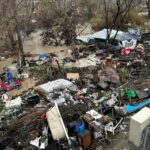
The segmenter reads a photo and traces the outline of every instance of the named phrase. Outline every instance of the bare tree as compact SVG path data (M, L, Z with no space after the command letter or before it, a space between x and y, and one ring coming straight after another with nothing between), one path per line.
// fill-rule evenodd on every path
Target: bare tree
M16 5L16 1L14 0L5 0L1 1L1 25L3 28L2 33L3 31L3 38L6 38L6 41L8 45L10 42L10 46L9 48L13 51L15 51L17 48L20 49L21 52L23 52L23 46L19 30L19 26L17 14Z
M111 36L112 29L116 29L117 31L114 37L114 39L115 39L117 35L119 30L120 30L122 24L123 24L126 17L130 10L138 5L140 0L116 0L112 1L106 0L102 0L102 2L103 6L102 4L103 13L104 17L107 30L107 42L110 43L110 34Z
M1 1L1 21L0 19L1 26L3 30L1 31L3 32L2 36L4 36L1 38L6 38L6 42L8 42L7 44L11 43L10 44L10 48L11 50L15 50L17 48L17 44L19 45L20 43L20 50L23 51L22 46L22 42L17 43L18 40L15 40L18 38L20 40L20 38L17 37L20 35L16 32L18 29L17 24L16 20L17 22L17 16L15 2L14 0L10 1L12 0L5 0ZM9 41L7 40L8 38L9 40Z
M31 22L34 12L40 1L41 0L39 0L36 4L34 0L1 0L0 3L0 37L1 37L4 48L5 49L13 51L17 51L18 49L23 55L23 42L20 31L23 28L30 29L31 23L33 22Z
M20 27L25 28L28 30L32 29L32 24L33 24L32 22L34 18L34 20L37 19L38 7L40 3L43 0L34 1L36 0L17 0L16 4L17 6L18 18L22 21L20 22L22 26Z
M45 30L42 34L43 40L43 44L52 45L59 45L66 44L68 45L72 43L76 37L76 17L73 12L68 14L69 8L70 10L69 5L72 5L66 0L44 0L40 5L40 15L42 20L44 15L47 17L44 17L43 26L45 29ZM44 5L43 7L43 3L44 1Z
M91 0L82 0L80 3L81 6L82 4L81 10L82 8L82 12L84 12L84 10L86 10L84 14L85 15L81 17L85 18L87 14L88 19L90 19L94 17L95 13L97 10L97 6L94 2L93 4Z

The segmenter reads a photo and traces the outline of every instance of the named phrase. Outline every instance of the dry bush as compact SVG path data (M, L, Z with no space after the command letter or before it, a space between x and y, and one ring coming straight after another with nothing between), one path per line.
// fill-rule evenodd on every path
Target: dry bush
M44 45L56 45L54 46L61 45L65 45L63 44L69 45L75 41L76 35L76 24L77 26L75 19L73 17L63 16L63 18L58 17L53 21L52 26L47 29L41 34L42 36L42 41Z
M141 25L143 26L144 21L145 23L146 21L147 20L145 16L139 16L138 13L139 13L138 10L134 9L130 11L125 20L126 21L124 22L128 24L129 22L132 26L132 27L136 26L134 27L138 26L142 26Z
M95 20L95 21L92 22L92 28L94 31L98 31L101 30L106 27L105 21L102 17L98 15Z

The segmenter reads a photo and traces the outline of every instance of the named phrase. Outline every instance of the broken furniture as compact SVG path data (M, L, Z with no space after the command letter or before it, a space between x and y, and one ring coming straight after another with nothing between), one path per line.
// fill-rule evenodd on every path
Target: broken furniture
M95 140L99 138L103 139L105 138L104 131L104 126L101 121L102 115L95 111L95 110L91 110L87 112L85 112L87 113L82 116L83 119L86 123L88 128L91 133L93 139L95 139Z
M116 123L118 124L114 125L113 121L112 121L105 125L104 130L105 128L105 135L107 139L107 132L111 132L114 136L115 130L118 126L119 126L123 119L124 118L120 118L120 120Z
M113 121L110 117L106 116L100 114L94 110L89 110L91 111L86 112L86 114L82 116L84 120L87 124L88 125L88 129L90 130L92 135L94 139L102 138L102 139L106 138L107 140L108 136L107 132L111 132L114 135L116 129L120 124L122 122L123 118L120 118L119 121L114 120ZM113 123L117 122L116 123L116 124Z
M54 140L59 141L60 139L64 139L66 138L68 142L69 146L71 144L70 141L68 134L66 130L66 128L62 119L61 115L59 111L59 109L56 102L54 100L54 106L47 111L46 116L48 123L52 136Z

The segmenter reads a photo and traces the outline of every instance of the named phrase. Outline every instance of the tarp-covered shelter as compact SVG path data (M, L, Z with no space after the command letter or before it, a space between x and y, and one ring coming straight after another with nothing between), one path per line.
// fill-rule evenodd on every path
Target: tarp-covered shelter
M114 37L116 42L117 40L118 45L122 47L129 48L135 48L137 41L140 37L140 35L138 31L133 29L131 29L127 32L120 31L107 29L103 29L103 30L96 32L94 34L83 36L78 36L77 39L78 40L86 44L88 44L89 41L94 39L98 41L103 41L103 42L107 40L107 34L110 34L110 39L114 39Z

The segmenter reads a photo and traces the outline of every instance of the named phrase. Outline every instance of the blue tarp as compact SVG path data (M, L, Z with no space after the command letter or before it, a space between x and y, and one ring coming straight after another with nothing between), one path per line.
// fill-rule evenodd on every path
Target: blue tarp
M39 57L39 59L46 59L47 57L47 55L45 54L40 54Z
M150 98L146 100L138 104L139 105L134 105L128 104L124 106L127 111L127 113L130 113L142 108L147 105L150 104Z

